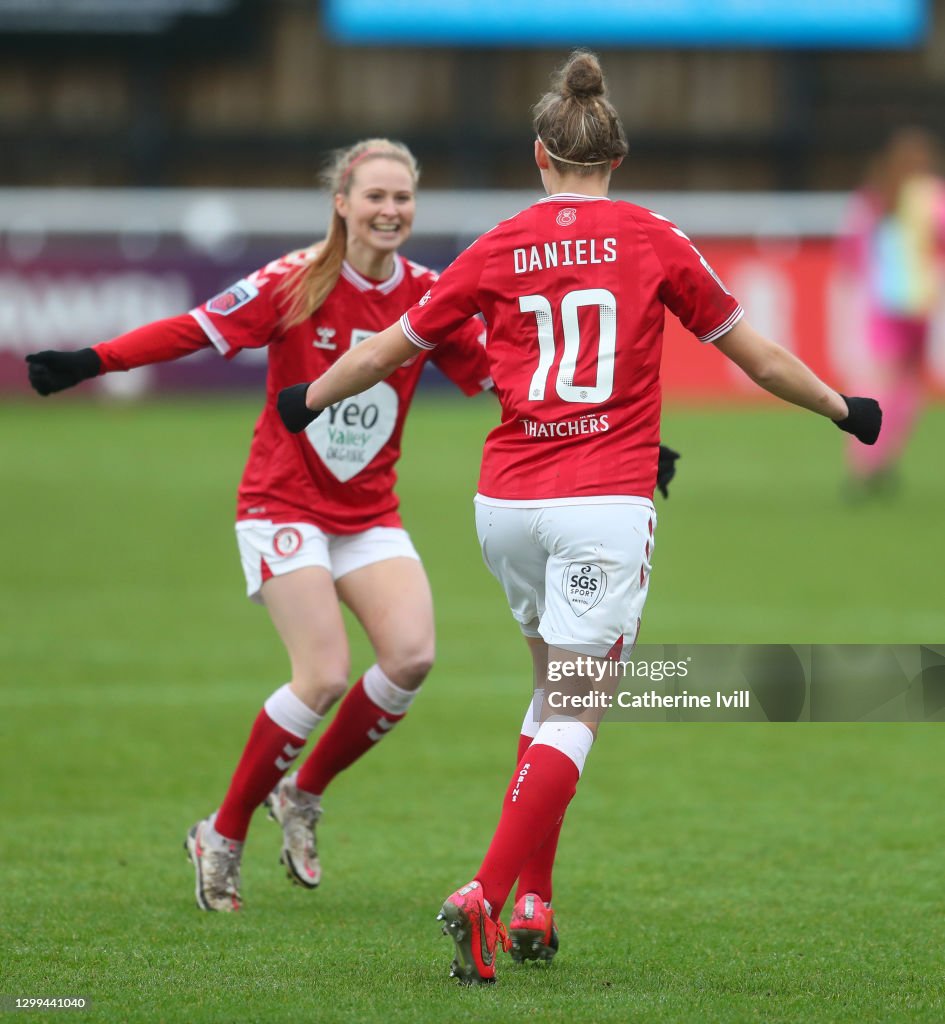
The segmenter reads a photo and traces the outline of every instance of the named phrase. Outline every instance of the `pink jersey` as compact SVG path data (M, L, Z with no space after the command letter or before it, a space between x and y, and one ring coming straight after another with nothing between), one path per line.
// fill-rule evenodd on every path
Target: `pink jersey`
M435 282L436 274L397 255L393 274L384 282L369 281L346 262L336 285L314 316L289 329L281 324L289 304L283 285L288 275L312 257L304 253L283 256L190 312L212 344L228 358L243 349L269 346L266 402L254 431L249 458L238 491L238 518L309 522L328 533L351 534L376 526L400 526L394 489L403 426L427 353L418 354L382 383L323 412L303 433L292 435L282 426L275 406L279 389L320 376L342 353L393 322ZM435 364L468 395L489 386L481 321L463 317L450 334L455 343L432 355Z
M661 400L660 366L665 307L704 343L718 339L740 319L743 312L684 233L656 213L626 202L561 193L544 199L483 235L453 262L429 293L401 318L406 335L423 350L436 350L466 318L481 311L488 325L487 357L504 416L486 440L479 487L481 496L518 502L607 495L651 497L656 481Z

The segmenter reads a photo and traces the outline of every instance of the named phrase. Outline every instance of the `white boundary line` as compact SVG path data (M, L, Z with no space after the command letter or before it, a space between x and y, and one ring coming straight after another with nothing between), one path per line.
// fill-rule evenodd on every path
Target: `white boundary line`
M329 201L319 190L217 189L58 189L0 188L0 233L39 233L53 235L108 234L141 235L166 234L190 236L212 234L312 239L325 231ZM801 237L834 237L839 231L846 200L844 193L684 192L618 192L612 198L629 200L659 212L681 226L689 235L720 237L796 238ZM513 190L468 191L421 190L414 233L420 236L471 239L543 197L539 191Z

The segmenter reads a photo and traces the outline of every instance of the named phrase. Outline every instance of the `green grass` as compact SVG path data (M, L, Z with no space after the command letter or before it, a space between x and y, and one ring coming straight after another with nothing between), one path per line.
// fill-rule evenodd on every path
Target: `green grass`
M498 587L479 560L470 507L481 440L496 413L489 402L424 400L411 415L400 489L407 523L427 564L436 596L440 657L421 699L392 739L332 785L321 835L326 881L314 895L289 887L277 863L278 832L258 815L245 856L242 916L200 914L193 905L193 877L180 844L187 827L219 801L258 705L287 675L287 662L263 611L246 601L231 526L234 495L256 408L254 401L130 405L35 400L0 409L4 549L0 638L0 996L88 996L95 1008L77 1019L109 1021L804 1021L940 1021L945 1018L945 917L941 892L941 725L627 724L604 726L564 831L556 883L563 951L549 970L501 967L500 985L489 991L460 991L444 979L450 948L432 920L440 899L475 870L494 825L527 696L528 659ZM663 435L684 454L669 502L659 501L658 541L643 637L646 642L942 642L941 525L945 482L937 467L945 434L945 410L927 413L904 465L902 491L892 500L851 507L840 498L842 436L812 416L766 408L749 411L667 411ZM354 665L368 665L366 644L353 628Z

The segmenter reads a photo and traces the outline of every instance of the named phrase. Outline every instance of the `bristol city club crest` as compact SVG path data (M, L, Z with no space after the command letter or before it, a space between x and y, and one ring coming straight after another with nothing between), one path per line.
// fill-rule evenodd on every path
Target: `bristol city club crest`
M576 562L567 566L562 579L562 591L572 610L579 618L598 604L606 591L607 581L606 573L597 564Z
M287 557L296 553L302 545L303 541L301 534L298 529L291 527L285 527L278 530L275 534L273 540L273 547L277 555Z
M577 216L577 212L575 208L564 208L557 213L556 222L560 227L568 227L575 223Z

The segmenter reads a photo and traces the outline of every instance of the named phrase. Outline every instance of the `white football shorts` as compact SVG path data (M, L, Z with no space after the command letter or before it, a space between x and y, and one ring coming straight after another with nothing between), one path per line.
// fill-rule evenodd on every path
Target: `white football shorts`
M656 525L656 511L647 498L574 499L535 508L496 502L478 495L475 502L477 530L485 564L504 588L511 612L526 636L542 638L546 643L577 653L601 657L633 649L646 600Z
M355 534L327 534L311 524L299 522L279 523L256 519L237 521L236 528L237 540L249 599L262 604L260 591L263 583L273 576L283 575L304 567L315 566L327 569L335 580L365 566L392 558L405 557L420 560L407 532L403 528L373 527Z

